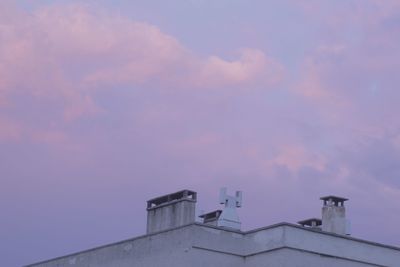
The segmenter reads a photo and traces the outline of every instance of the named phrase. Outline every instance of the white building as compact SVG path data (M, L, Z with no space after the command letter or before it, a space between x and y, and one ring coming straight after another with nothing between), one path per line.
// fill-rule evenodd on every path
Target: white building
M99 267L132 267L185 266L251 267L255 266L266 267L311 267L315 266L332 267L369 267L373 266L400 267L400 248L354 238L349 236L345 213L344 202L348 199L332 196L321 198L324 203L322 211L322 219L312 219L301 221L299 225L287 223L281 223L249 231L241 231L239 222L235 212L236 207L241 206L241 194L237 193L235 197L221 194L221 202L225 202L226 209L202 215L203 223L195 222L195 206L197 198L196 192L187 190L156 198L148 201L147 234L139 237L30 265L30 267L62 267L66 266Z

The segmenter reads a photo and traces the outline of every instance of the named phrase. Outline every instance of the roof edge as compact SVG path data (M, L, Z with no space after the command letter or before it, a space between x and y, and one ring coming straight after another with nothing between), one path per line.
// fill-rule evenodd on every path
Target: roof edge
M243 235L252 234L260 231L267 230L279 227L290 227L319 234L326 235L349 240L363 243L367 244L400 251L400 247L389 245L357 238L337 234L333 233L316 230L312 228L307 228L291 223L286 222L282 222L267 226L254 229L247 231L243 231L216 226L195 222L188 224L160 231L142 235L112 243L107 244L80 251L49 259L26 265L23 265L23 267L33 267L36 265L45 263L76 255L112 246L132 241L150 236L152 236L167 232L173 231L184 228L193 226L197 226L216 229L219 230Z

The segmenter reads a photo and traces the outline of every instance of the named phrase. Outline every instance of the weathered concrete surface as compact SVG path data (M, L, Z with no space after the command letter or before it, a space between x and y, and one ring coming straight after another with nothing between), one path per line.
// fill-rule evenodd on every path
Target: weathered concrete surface
M344 207L344 202L348 200L348 199L340 197L334 196L329 196L320 198L325 202L322 209L322 231L345 235L350 231L347 229L346 212L345 205Z
M190 224L195 222L195 208L197 193L193 191L187 190L184 190L174 193L155 198L147 201L147 234L161 231L178 227L184 225Z
M283 223L247 232L234 231L202 224L195 223L173 229L132 239L40 263L29 265L31 267L64 267L68 266L85 267L130 267L187 266L198 267L202 266L237 267L251 267L255 266L276 267L311 267L315 266L334 267L352 267L377 266L400 267L400 249L354 238L311 230L287 223Z
M147 226L147 233L152 233L162 231L168 229L175 228L184 225L190 224L195 222L195 202L188 200L181 200L174 203L170 203L166 205L148 210L147 217L148 215Z
M259 254L246 259L246 267L251 267L255 266L260 267L316 267L354 267L377 266L363 263L356 262L333 257L321 255L310 252L304 251L300 251L289 248L284 248L272 251L268 253Z

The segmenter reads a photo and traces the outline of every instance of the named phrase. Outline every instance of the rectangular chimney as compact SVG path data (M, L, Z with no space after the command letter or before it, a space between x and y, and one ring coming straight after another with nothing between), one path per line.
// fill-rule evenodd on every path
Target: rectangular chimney
M183 190L178 192L158 197L147 201L147 234L169 229L188 224L195 222L195 207L197 199L197 193L193 191L187 190Z
M342 235L350 235L349 230L347 224L344 202L348 200L348 199L340 197L334 196L327 196L319 198L324 202L322 210L322 230L328 232L334 233Z

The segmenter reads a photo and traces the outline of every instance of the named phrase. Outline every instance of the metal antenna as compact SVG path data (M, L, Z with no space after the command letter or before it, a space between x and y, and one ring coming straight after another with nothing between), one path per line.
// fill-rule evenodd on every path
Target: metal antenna
M225 227L240 230L241 227L241 223L237 214L237 208L242 206L242 192L237 190L235 196L233 196L227 195L227 190L225 187L220 189L220 191L219 200L220 204L224 204L225 206L220 216L219 216L217 225L223 227Z

